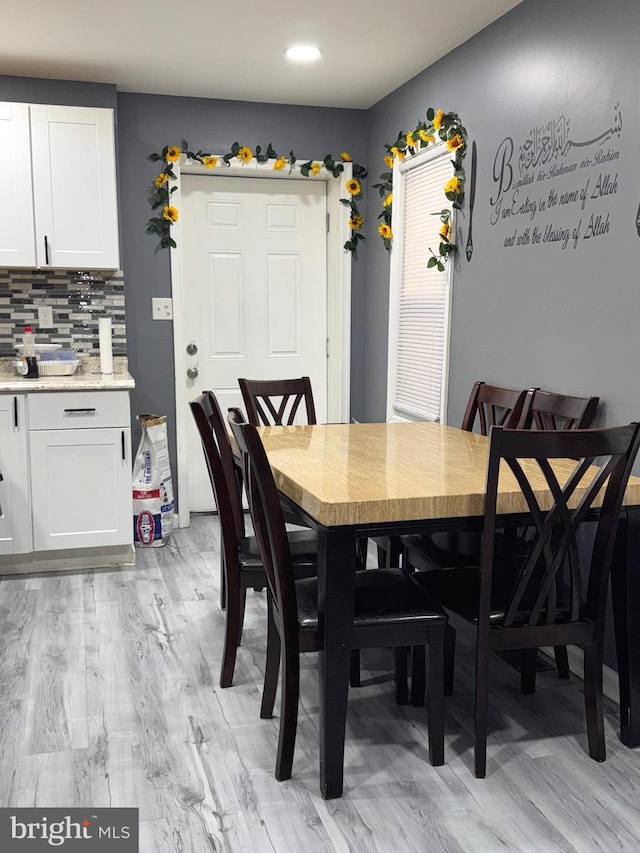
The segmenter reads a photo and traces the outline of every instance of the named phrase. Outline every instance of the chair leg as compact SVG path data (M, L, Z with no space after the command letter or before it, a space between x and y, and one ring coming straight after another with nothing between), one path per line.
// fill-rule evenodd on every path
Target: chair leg
M559 678L564 679L570 679L570 672L568 659L567 646L555 646L554 649L557 673Z
M530 695L535 694L537 662L537 648L529 648L521 650L521 693L524 695Z
M294 649L289 648L285 642L282 649L283 660L282 664L281 706L278 745L275 776L279 782L291 778L296 736L299 694L299 651L296 643Z
M402 705L407 705L409 700L407 679L408 677L408 658L410 647L406 646L394 647L395 679L395 696L397 704Z
M385 548L378 544L377 546L377 550L378 568L387 568L387 552Z
M262 699L260 713L262 719L272 718L277 688L280 663L281 645L279 633L274 621L270 595L269 593L267 620L267 637L265 669Z
M361 686L360 669L360 649L352 649L350 661L350 681L349 679L350 686L356 688Z
M242 632L242 622L244 611L244 591L237 588L228 587L226 591L226 611L224 644L220 680L220 686L224 688L232 685L239 639Z
M412 666L411 679L411 704L416 707L420 707L424 705L425 701L425 679L426 665L425 646L413 646L411 652L411 662Z
M477 641L476 654L475 710L475 740L474 744L475 762L475 777L480 778L486 778L486 763L488 720L488 689L489 667L489 652L487 640L482 641L479 636Z
M368 548L368 538L359 538L356 542L356 562L358 570L363 570L367 568Z
M603 762L606 758L606 752L604 732L602 692L602 654L597 642L584 646L584 680L585 706L589 751L590 756L594 761Z
M223 612L226 608L227 604L226 575L224 556L224 551L221 549L220 560L220 607Z
M444 658L445 630L441 627L430 629L429 636L429 664L427 698L429 750L430 763L434 766L441 766L444 762Z
M447 624L444 633L444 696L451 696L453 693L455 657L456 633L454 628Z

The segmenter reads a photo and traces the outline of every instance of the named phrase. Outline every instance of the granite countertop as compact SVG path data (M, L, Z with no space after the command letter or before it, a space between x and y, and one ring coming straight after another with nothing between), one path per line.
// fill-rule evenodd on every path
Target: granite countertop
M100 358L92 356L80 356L81 363L74 374L66 376L50 376L28 379L17 374L15 367L15 357L0 358L0 392L19 393L45 391L107 390L131 389L135 387L135 381L128 371L128 359L124 357L113 357L113 374L108 375L100 373Z

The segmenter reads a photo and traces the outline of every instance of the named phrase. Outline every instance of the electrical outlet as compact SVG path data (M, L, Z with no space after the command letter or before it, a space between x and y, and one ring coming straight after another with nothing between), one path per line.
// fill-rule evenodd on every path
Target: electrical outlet
M152 298L152 318L155 320L173 320L173 313L172 298Z
M51 306L38 306L38 326L42 329L49 328L53 328L53 312Z

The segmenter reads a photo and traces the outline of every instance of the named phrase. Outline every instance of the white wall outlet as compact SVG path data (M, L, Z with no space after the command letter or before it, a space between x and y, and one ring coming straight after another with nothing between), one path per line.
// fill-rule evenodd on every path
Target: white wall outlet
M155 320L173 320L173 313L172 298L152 298L152 318Z
M40 329L53 328L53 312L51 306L38 306L38 325Z

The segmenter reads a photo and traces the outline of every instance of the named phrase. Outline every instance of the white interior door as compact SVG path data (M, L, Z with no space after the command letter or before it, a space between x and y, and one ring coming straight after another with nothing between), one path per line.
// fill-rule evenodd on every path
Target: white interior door
M229 406L242 406L237 378L272 379L310 375L318 421L327 420L327 372L326 183L253 178L183 175L181 182L185 340L194 353L186 358L187 369L198 370L195 378L184 377L188 400L205 390L214 390L224 413ZM194 512L213 509L213 499L197 431L191 418L189 425L188 460L190 509Z

